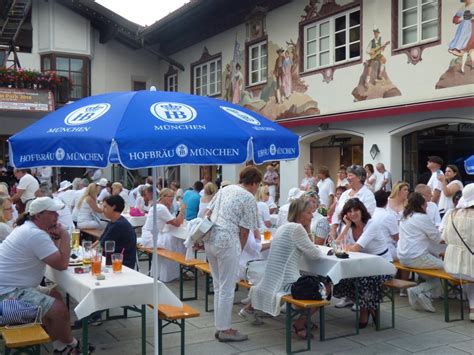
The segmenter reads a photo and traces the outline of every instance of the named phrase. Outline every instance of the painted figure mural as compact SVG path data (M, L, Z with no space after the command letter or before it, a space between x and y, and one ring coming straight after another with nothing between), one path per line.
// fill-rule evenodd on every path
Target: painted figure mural
M364 64L364 68L357 87L351 92L356 101L361 101L371 99L392 97L401 95L400 91L391 81L386 71L386 63L387 61L384 55L384 51L390 43L390 41L383 43L381 33L378 27L373 28L373 38L370 40L366 50L367 58Z
M442 75L436 85L436 89L440 89L454 86L474 84L474 5L473 0L465 0L463 4L454 15L452 22L456 27L456 31L454 37L450 42L448 48L448 52L454 56L450 63L448 70Z

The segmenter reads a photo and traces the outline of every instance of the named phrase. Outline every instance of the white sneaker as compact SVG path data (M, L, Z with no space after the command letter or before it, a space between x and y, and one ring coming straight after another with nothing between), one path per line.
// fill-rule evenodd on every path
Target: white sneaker
M343 308L348 307L353 305L354 303L353 301L347 298L343 298L337 303L336 303L335 307L338 308Z
M356 312L357 309L356 304L353 304L351 308L352 311L355 312Z
M247 308L243 308L239 311L238 315L242 318L248 321L253 325L258 326L263 325L264 323L257 315L256 311L251 312L246 309Z
M423 293L419 293L421 294L418 294L418 302L422 308L426 311L431 312L436 312L436 310L433 305L431 299L424 294Z
M418 292L414 289L416 288L408 288L407 290L408 300L410 305L414 310L418 310Z
M407 297L407 289L402 289L401 291L400 289L400 293L399 296L402 297Z

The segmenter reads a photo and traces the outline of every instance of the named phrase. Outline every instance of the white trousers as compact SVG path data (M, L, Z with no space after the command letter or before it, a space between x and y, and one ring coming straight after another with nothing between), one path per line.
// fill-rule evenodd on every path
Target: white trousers
M433 256L433 255L427 253L413 259L408 259L400 258L400 263L405 266L413 268L428 269L444 269L444 264L442 260ZM413 288L425 294L428 298L436 298L440 296L442 292L440 281L438 278L434 278L423 276L426 281Z
M232 317L232 311L236 285L239 268L239 259L241 252L240 247L236 246L232 246L227 248L220 248L205 242L206 255L210 265L211 273L213 278L214 298L214 310L215 326L218 331L222 331L231 329Z

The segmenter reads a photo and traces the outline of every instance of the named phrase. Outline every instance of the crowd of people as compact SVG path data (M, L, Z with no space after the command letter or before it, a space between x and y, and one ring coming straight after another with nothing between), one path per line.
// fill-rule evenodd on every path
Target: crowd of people
M222 181L219 187L211 181L196 181L191 188L184 191L176 180L168 184L159 178L154 188L151 177L127 190L121 182L111 182L94 171L95 179L80 177L72 181L64 180L53 193L50 178L42 181L37 174L49 174L39 169L34 177L30 171L19 169L14 171L17 182L14 187L0 182L0 300L10 297L17 297L41 307L45 323L57 353L80 347L71 334L67 309L57 290L40 287L46 265L58 270L67 269L71 250L69 235L74 228L103 230L102 235L94 246L103 246L107 240L114 240L116 252L124 251L124 265L134 268L137 262L136 255L137 242L147 247L152 246L154 232L158 231L158 247L185 254L186 250L181 239L172 237L175 229L194 225L203 218L209 218L214 224L208 237L204 239L204 248L213 278L214 296L215 338L222 342L247 340L246 335L231 327L236 281L245 277L249 261L267 259L260 282L253 286L239 315L256 325L262 325L261 312L274 316L280 314L280 299L301 276L297 261L303 256L316 260L322 257L320 244L348 252L360 252L379 256L390 262L397 260L406 267L444 269L454 277L474 281L474 184L463 185L456 165L446 165L439 156L429 156L427 164L431 177L427 184L412 186L403 180L392 184L392 176L382 163L341 167L337 173L337 180L333 182L328 167L320 166L315 170L311 164L304 165L304 177L299 186L290 189L286 202L278 193L279 177L274 165L269 164L264 175L252 164L241 170L238 182ZM360 310L359 327L366 327L372 317L375 321L377 308L382 299L382 284L394 275L381 275L357 278ZM399 296L407 296L412 309L436 312L432 300L440 295L440 280L425 278L425 282L401 292ZM354 285L355 279L344 279L332 286L330 279L323 279L329 292L339 299L335 307L353 307L356 298ZM179 264L160 259L157 277L165 283L179 278ZM307 320L303 317L294 322L292 331L303 339L311 336L305 325ZM124 215L145 217L140 238ZM470 319L474 322L474 286L467 284L463 287L469 301ZM263 236L272 228L273 240L264 242Z

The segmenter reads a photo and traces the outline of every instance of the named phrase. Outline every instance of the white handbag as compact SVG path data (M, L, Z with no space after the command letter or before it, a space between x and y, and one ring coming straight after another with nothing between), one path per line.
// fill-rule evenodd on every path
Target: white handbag
M205 240L205 239L208 235L214 225L214 224L209 218L205 217L195 226L191 232L191 239L193 243L193 244L201 242Z
M267 261L267 260L258 259L256 260L252 260L248 261L246 265L247 265L245 273L246 280L249 284L253 285L257 285L263 277Z

